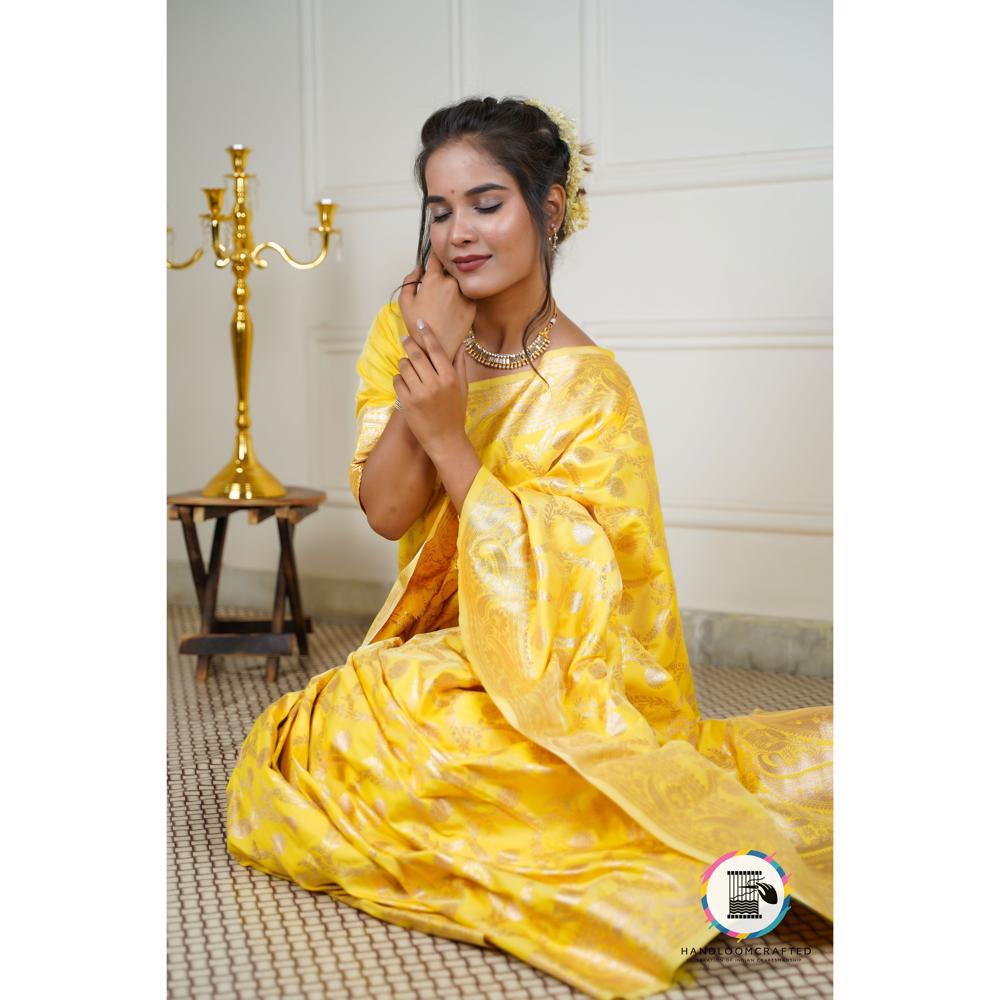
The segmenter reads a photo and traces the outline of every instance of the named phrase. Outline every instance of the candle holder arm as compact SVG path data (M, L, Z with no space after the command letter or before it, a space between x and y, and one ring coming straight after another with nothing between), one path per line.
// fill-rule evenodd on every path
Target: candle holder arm
M173 261L168 257L166 262L168 269L184 269L191 266L199 260L203 254L203 250L199 247L187 261L181 262L177 262ZM168 236L173 236L173 228L168 226L167 231Z
M314 268L323 262L328 253L329 245L329 240L331 233L340 234L340 229L326 229L319 227L314 227L312 231L320 232L323 241L321 249L314 260L306 262L299 261L294 258L280 245L272 241L262 243L255 247L251 253L250 258L257 267L266 268L269 262L259 256L266 250L271 249L278 253L288 264L295 268L304 270Z
M174 262L168 258L166 262L168 269L184 269L191 266L199 260L203 255L203 249L199 247L187 261L183 262Z

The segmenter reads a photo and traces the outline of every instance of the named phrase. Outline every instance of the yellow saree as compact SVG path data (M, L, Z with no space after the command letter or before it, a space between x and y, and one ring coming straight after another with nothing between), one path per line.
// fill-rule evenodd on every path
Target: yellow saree
M470 383L466 430L482 461L459 516L439 482L423 513L399 544L399 576L357 651L267 707L249 731L227 786L228 849L242 863L324 893L382 919L431 934L501 948L600 1000L647 997L682 979L686 953L717 936L701 908L701 873L721 855L741 848L772 852L789 875L790 895L832 920L832 706L703 720L698 709L666 543L651 445L635 388L611 351L590 345L550 349L536 363L548 386L529 368ZM365 461L390 417L405 327L396 302L380 309L358 361L357 440L348 476L356 500Z

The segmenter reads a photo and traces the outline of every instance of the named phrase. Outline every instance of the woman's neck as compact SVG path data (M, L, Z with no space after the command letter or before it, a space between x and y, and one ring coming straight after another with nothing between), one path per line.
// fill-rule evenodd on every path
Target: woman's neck
M513 286L494 296L478 301L473 328L476 340L484 348L495 353L505 354L518 352L524 349L524 332L527 324L537 311L544 298L544 289L536 285L532 289L525 291ZM549 322L556 309L554 299L549 311L536 320L528 334L526 343L530 344L539 331Z

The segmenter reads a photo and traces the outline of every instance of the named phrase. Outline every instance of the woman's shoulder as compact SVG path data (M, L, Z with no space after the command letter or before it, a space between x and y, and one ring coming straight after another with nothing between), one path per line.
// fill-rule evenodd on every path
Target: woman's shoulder
M382 305L375 314L369 332L369 341L379 340L395 348L401 348L402 340L407 334L406 325L401 313L398 301L391 299Z
M595 410L618 409L635 395L635 388L628 372L619 362L614 351L592 342L566 345L567 350L557 351L553 356L553 363L548 369L560 386L560 395L578 400L585 399Z
M399 302L395 299L390 299L381 306L376 315L376 320L388 326L396 327L404 323Z
M583 346L599 346L569 317L561 313L556 320L549 337L551 348Z

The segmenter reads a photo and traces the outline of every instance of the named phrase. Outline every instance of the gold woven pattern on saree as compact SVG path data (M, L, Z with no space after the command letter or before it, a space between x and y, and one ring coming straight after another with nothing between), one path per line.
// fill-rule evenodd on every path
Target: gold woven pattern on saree
M549 350L537 364L548 384L529 369L470 384L467 432L482 461L459 517L440 488L400 546L400 574L359 649L269 706L251 727L228 785L228 848L239 860L398 924L460 940L494 944L597 998L646 997L682 977L685 951L715 937L700 908L701 872L722 853L748 846L773 852L790 875L791 895L832 919L832 710L830 706L711 719L700 718L669 559L651 445L635 388L611 352L591 346ZM387 305L377 318L359 363L359 441L351 466L353 487L376 440L402 319Z

